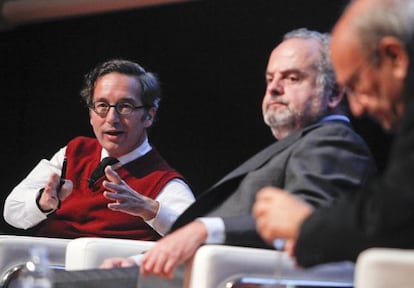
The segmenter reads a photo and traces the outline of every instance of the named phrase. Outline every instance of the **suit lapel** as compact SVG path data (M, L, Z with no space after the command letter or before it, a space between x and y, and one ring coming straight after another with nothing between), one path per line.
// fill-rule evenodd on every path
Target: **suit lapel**
M322 125L319 123L307 127L294 133L287 137L269 146L245 162L227 175L210 188L199 195L194 203L186 210L179 217L172 227L171 230L173 231L193 220L198 217L202 216L213 209L218 205L226 200L237 188L242 178L249 172L256 170L262 166L276 154L287 148L309 131Z
M212 189L233 178L241 176L246 174L257 169L262 166L276 154L290 146L293 143L299 139L302 133L294 133L288 137L281 140L269 146L245 162L234 170L228 174L218 182L210 189Z
M206 216L207 213L213 209L218 205L226 200L237 188L240 182L242 177L240 176L231 179L213 189L211 188L207 190L199 196L197 197L196 201L185 210L172 225L171 232L183 226L192 221L198 217Z

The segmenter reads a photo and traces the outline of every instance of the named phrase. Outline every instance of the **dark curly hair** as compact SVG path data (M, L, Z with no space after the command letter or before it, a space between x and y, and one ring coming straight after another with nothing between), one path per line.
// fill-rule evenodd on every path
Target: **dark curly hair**
M142 104L148 108L153 107L157 109L159 108L159 103L161 99L161 90L158 78L152 73L148 72L138 64L129 60L119 59L113 59L100 64L84 76L84 83L82 88L80 94L88 107L92 104L94 88L98 79L107 74L115 72L136 77L140 83L142 88Z

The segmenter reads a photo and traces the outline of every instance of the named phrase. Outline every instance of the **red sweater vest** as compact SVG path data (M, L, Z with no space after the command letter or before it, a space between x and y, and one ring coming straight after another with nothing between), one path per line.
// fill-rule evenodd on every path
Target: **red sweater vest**
M102 196L103 191L102 182L105 178L104 176L97 180L94 188L89 188L87 180L100 162L101 146L95 138L77 137L68 143L66 153L68 160L66 178L71 180L74 185L71 195L61 203L60 208L34 229L36 236L42 236L64 238L91 237L107 237L144 240L158 240L161 236L140 218L122 212L109 210L106 206L110 201ZM121 178L132 188L142 194L153 199L157 196L166 183L175 178L184 179L178 172L171 168L155 149L153 149L143 156L116 169Z

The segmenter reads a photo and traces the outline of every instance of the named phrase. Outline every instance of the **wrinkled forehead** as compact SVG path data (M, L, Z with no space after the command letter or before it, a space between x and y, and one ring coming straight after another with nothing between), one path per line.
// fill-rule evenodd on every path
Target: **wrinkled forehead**
M377 0L356 0L351 3L341 16L333 28L330 48L332 61L335 71L338 83L341 85L346 85L350 78L358 68L364 65L364 61L367 61L368 55L366 55L367 51L361 45L361 41L355 24L358 19L367 15Z
M337 81L341 86L347 85L355 71L359 69L363 65L364 61L364 57L363 52L361 48L360 42L356 34L351 29L349 25L343 25L347 22L343 22L336 25L332 33L332 37L330 47L331 58L333 66L335 71Z
M307 68L314 65L319 58L321 54L321 44L317 40L313 39L291 38L292 39L285 40L281 43L273 50L269 59L268 66L269 71L273 69L282 70L296 68Z

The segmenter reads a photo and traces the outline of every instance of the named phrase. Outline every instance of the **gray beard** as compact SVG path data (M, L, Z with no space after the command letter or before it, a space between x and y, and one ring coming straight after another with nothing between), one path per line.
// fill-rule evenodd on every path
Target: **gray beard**
M280 137L285 137L294 131L295 131L308 125L315 123L320 120L323 116L327 114L327 111L320 111L315 115L297 114L293 111L289 110L286 110L281 113L268 113L264 115L264 121L271 129L276 138L281 139Z
M266 124L273 129L285 129L290 127L294 128L297 124L298 115L296 115L293 111L286 109L282 112L270 112L264 115L264 119Z

